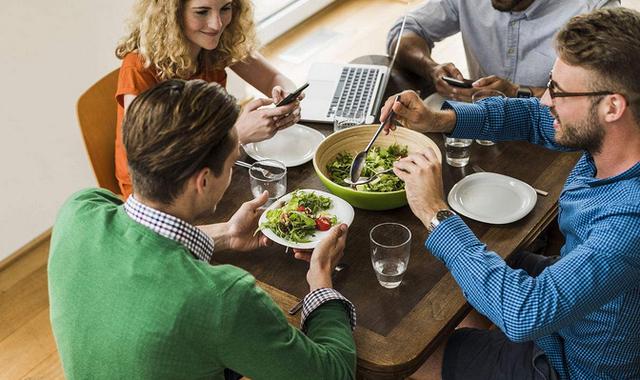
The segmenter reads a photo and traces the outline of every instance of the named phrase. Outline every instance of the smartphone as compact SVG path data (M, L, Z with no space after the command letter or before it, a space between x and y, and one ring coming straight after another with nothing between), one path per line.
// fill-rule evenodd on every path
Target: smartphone
M296 100L301 93L309 86L309 83L306 83L291 93L283 99L278 103L277 102L276 107L278 107L286 105L291 103Z
M461 80L454 78L446 76L443 76L442 79L450 85L455 87L466 88L472 88L472 84L474 81L469 79L465 79Z

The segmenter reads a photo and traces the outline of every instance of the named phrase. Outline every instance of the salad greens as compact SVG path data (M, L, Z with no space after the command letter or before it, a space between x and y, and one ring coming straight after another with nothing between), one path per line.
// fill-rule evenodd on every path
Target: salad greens
M317 230L321 231L325 231L338 223L337 217L324 212L332 206L332 200L327 197L315 194L314 192L306 192L298 190L293 192L291 198L283 206L266 211L266 221L259 226L258 230L269 229L274 232L277 236L296 243L305 243L310 241L309 237L313 236Z
M369 151L365 160L365 165L361 174L362 177L371 177L376 173L389 168L393 167L393 162L408 155L408 147L404 145L393 144L386 148L374 147ZM341 186L350 187L343 180L350 176L350 172L353 156L349 153L345 152L337 154L336 158L327 165L330 180L335 183ZM360 191L385 192L400 190L404 189L404 182L391 172L380 175L370 183L356 186L356 189Z

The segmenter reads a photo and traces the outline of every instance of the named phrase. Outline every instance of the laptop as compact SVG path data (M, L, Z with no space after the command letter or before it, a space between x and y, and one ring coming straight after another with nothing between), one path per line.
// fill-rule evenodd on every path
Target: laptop
M307 79L309 86L305 92L305 97L301 104L301 119L305 121L332 123L336 116L351 117L358 115L363 115L366 123L373 123L383 101L383 97L388 83L391 71L396 59L405 25L406 15L403 20L391 61L389 66L356 64L316 63L312 64Z

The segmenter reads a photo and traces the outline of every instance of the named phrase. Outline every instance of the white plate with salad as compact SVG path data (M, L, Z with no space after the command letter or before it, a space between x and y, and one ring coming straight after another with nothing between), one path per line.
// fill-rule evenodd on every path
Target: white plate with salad
M292 167L301 165L311 160L318 146L324 140L324 135L318 131L306 126L295 124L290 127L279 131L270 139L254 143L243 145L245 152L256 161L266 159L275 159L284 163L286 167Z
M330 228L339 223L351 224L354 217L354 209L349 203L334 195L322 191L309 189L301 189L285 195L268 207L259 219L259 229L266 236L273 241L284 246L299 249L312 249L327 235Z

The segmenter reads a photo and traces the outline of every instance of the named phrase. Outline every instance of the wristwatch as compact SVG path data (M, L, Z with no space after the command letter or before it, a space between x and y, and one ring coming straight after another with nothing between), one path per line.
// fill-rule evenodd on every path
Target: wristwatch
M517 91L517 98L529 98L533 96L533 93L530 87L524 86L519 86L518 90Z
M436 213L432 219L431 219L430 223L427 227L427 237L431 234L436 227L446 219L452 216L456 215L452 210L448 209L441 209L436 212Z

